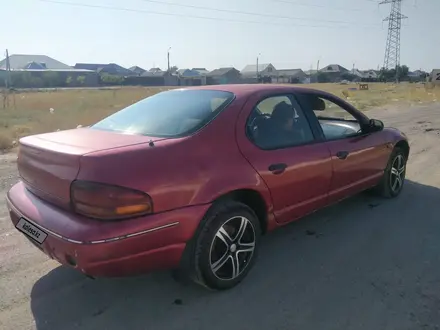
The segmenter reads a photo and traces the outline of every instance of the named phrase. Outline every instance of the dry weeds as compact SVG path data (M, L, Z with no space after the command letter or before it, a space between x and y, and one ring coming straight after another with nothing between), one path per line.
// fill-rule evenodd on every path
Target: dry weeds
M11 106L5 109L0 108L0 150L11 149L19 138L27 135L73 128L89 125L126 106L146 97L170 88L164 87L126 87L115 89L89 89L46 91L36 91L20 92L15 95L15 107ZM367 110L372 107L376 107L395 102L405 102L411 104L429 102L435 102L440 99L440 88L418 84L402 84L398 85L384 84L369 84L369 91L353 90L358 85L320 84L313 84L306 86L328 91L346 99L361 110Z

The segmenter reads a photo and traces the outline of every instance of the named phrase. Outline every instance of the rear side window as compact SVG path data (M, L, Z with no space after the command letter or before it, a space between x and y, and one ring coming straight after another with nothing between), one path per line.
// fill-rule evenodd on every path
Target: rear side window
M210 90L173 90L154 95L138 102L123 109L95 124L91 128L130 134L145 135L155 137L177 137L191 134L204 126L210 121L233 100L234 94L229 92Z
M292 95L278 95L265 98L256 105L247 122L247 135L254 144L264 150L272 150L301 145L310 143L314 141L314 136L307 119L301 108L296 103L292 104Z

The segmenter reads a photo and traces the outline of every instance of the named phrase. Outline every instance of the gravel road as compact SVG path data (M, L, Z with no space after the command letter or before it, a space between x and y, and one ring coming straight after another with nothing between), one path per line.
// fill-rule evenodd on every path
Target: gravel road
M0 201L0 329L55 329L168 329L233 329L388 330L440 329L440 172L440 104L395 107L369 111L369 115L384 120L386 124L400 128L409 136L412 148L409 162L406 185L400 197L394 200L384 200L362 194L314 214L265 237L258 262L246 281L232 291L216 293L190 286L176 284L167 272L120 280L91 280L47 258L15 231L8 219L4 201ZM0 156L0 195L4 194L17 178L14 155Z

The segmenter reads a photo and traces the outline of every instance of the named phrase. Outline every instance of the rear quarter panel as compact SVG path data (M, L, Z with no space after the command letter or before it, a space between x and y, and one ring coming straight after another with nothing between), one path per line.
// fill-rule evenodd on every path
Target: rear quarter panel
M231 191L239 189L252 189L258 191L266 202L268 210L271 210L271 202L268 189L260 177L243 157L237 146L235 135L235 125L237 116L241 109L245 99L238 98L209 124L197 133L188 137L158 141L153 148L145 144L133 146L123 152L119 149L92 153L82 157L78 179L95 181L134 188L148 193L152 198L155 213L183 207L210 203L219 197Z

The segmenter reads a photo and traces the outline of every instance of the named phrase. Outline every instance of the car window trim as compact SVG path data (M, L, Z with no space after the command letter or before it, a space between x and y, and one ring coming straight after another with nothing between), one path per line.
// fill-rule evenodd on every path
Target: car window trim
M344 102L340 102L337 98L315 91L312 92L302 93L301 92L297 93L299 97L302 95L306 96L309 95L313 95L331 102L337 105L354 117L359 124L361 129L364 124L366 124L362 122L367 118L368 119L365 115L361 114L363 116L356 116L359 114L351 112L351 107L357 111L354 107L349 104ZM316 128L320 133L323 142L338 141L343 140L370 135L370 133L365 133L361 131L361 132L347 136L343 136L335 138L326 138L326 137L320 124L318 118L314 112L309 106L305 106L307 114L313 117L313 121L315 122ZM352 122L354 120L347 120Z
M269 151L281 150L289 148L295 148L303 146L311 145L323 142L318 132L316 132L310 122L309 118L299 103L298 103L294 92L288 92L284 91L270 94L265 94L258 99L252 107L252 109L246 119L245 124L245 134L249 142L257 148L261 150ZM308 142L297 144L289 145L273 148L264 148L257 145L251 138L248 133L248 128L247 130L249 120L252 115L257 107L257 105L268 98L276 97L279 96L286 96L291 102L292 106L296 109L300 109L303 113L313 135L313 140Z

